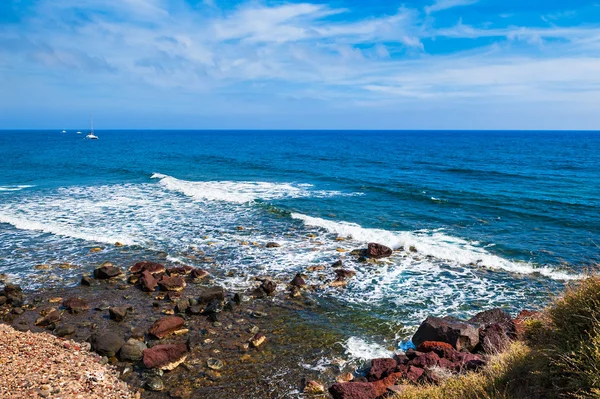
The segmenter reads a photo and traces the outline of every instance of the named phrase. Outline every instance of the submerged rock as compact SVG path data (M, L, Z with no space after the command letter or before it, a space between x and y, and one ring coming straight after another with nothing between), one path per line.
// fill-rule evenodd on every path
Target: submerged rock
M72 314L76 314L84 312L88 310L89 310L89 306L86 300L85 300L81 298L69 298L63 302L63 306Z
M143 351L143 363L148 368L158 368L162 370L172 370L185 361L187 354L187 348L186 344L182 343L180 344L175 344L157 345Z
M123 361L135 362L141 360L143 357L143 351L147 349L147 345L145 343L132 338L130 338L121 348L119 355L120 360Z
M114 332L103 332L94 334L90 339L91 346L94 351L103 356L112 357L116 355L124 344L125 342L121 336Z
M60 321L62 314L58 310L52 309L47 314L40 318L38 318L34 324L41 327L46 327L51 326Z
M149 334L161 339L173 333L181 328L184 324L184 319L180 317L176 316L167 316L158 320L152 325L148 331Z
M271 279L267 278L262 283L260 287L265 293L269 296L273 295L276 290L277 286L277 284L273 281Z
M125 319L126 316L128 312L128 309L124 307L113 307L109 308L109 315L110 319L116 321L116 322L120 322Z

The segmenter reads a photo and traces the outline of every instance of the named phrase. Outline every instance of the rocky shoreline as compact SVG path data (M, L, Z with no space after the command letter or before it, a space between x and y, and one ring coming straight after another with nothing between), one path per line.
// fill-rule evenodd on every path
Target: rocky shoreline
M487 354L500 350L518 335L519 319L515 320L499 309L484 312L465 322L457 319L428 317L411 340L418 346L388 359L373 359L369 370L356 370L342 360L342 348L336 348L337 337L324 328L308 327L299 320L300 313L311 312L315 304L307 294L313 287L307 286L304 275L298 273L290 282L276 281L266 276L256 278L254 287L243 292L229 292L212 282L208 271L183 265L143 261L135 263L126 270L107 262L95 269L93 276L84 275L78 287L45 290L25 295L18 286L6 284L0 294L0 319L20 331L50 332L58 337L79 342L102 357L103 362L114 366L131 390L144 398L284 398L306 395L314 397L345 399L377 398L401 390L404 383L434 383L452 374L478 369L485 363ZM325 347L331 357L340 359L334 368L326 373L301 367L307 358L319 359ZM330 286L343 288L355 274L339 261L332 265ZM371 242L366 249L355 251L355 255L364 259L378 259L391 256L392 249ZM326 266L313 267L308 272L323 272Z

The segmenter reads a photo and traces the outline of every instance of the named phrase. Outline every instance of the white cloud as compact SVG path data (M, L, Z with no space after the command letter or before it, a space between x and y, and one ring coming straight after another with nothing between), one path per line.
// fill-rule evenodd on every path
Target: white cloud
M436 0L435 3L430 6L425 7L424 9L427 14L429 14L461 6L466 6L474 4L478 2L478 0Z

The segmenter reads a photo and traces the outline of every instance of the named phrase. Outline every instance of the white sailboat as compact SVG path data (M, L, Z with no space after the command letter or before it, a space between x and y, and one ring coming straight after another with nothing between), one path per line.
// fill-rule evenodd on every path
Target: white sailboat
M66 130L62 130L61 134L62 133L67 133Z
M77 134L82 134L82 132L81 131L77 131Z
M84 137L87 139L98 139L98 137L94 134L93 121L92 117L90 115L90 127L91 125L90 133Z

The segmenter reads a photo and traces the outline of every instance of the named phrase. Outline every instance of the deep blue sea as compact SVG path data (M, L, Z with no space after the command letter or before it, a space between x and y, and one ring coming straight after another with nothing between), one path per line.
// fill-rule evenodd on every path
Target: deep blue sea
M552 293L560 292L566 282L580 278L600 257L600 132L527 132L225 131L114 131L98 131L99 141L87 140L73 131L0 131L0 271L30 288L77 283L79 275L106 260L127 263L139 258L160 258L209 268L217 282L235 290L251 285L255 276L270 275L287 279L313 265L326 265L339 259L358 273L346 289L323 288L314 294L324 304L335 302L346 318L339 326L366 313L371 321L397 326L398 335L406 334L428 314L466 316L497 305L511 311L543 305ZM348 252L372 241L406 250L379 264L357 262ZM51 275L40 275L34 265L68 262L79 265L79 269L55 269ZM326 285L329 271L310 275L309 283ZM273 240L282 246L268 251L261 246ZM369 336L369 328L362 325L360 336ZM100 245L105 250L91 254L89 249Z

